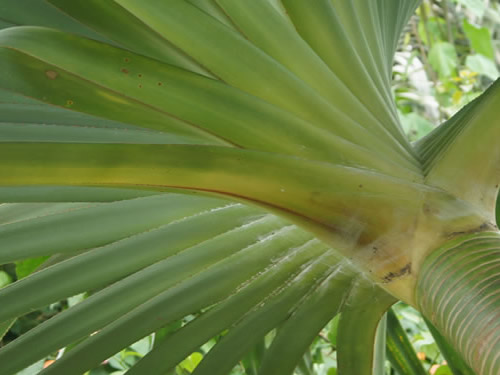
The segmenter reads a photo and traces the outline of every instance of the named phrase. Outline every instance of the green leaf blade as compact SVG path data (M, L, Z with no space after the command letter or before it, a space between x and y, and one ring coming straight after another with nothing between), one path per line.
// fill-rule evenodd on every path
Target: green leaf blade
M400 374L411 375L426 375L426 372L421 362L417 357L413 347L408 339L407 335L394 312L390 309L387 315L387 355L392 365Z

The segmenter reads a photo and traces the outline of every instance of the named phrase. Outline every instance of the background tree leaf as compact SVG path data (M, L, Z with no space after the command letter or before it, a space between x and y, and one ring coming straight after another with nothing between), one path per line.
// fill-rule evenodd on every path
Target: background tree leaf
M493 49L490 31L487 27L477 27L467 21L465 18L463 24L464 31L471 44L473 50L482 55L492 60L494 59L494 51Z
M472 55L467 56L466 61L466 66L470 68L473 71L478 73L478 74L486 76L492 80L496 80L499 76L499 72L497 67L494 62L490 59L480 54Z
M458 59L456 51L454 45L447 42L439 42L432 45L429 54L429 61L433 68L438 72L439 76L443 78L448 77L455 73L456 68L458 63Z

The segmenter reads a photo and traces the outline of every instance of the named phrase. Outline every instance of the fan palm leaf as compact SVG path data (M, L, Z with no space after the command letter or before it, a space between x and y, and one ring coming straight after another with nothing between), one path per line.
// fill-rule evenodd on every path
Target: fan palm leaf
M498 230L495 224L495 203L498 192L500 151L491 144L498 135L496 112L499 90L497 84L417 144L410 144L400 127L390 87L392 61L401 31L420 1L260 0L246 1L58 0L29 2L30 10L22 13L28 2L2 0L0 43L0 202L0 265L37 257L44 262L38 271L0 290L0 321L7 327L14 318L53 302L87 291L92 295L0 349L0 373L11 375L64 346L70 349L41 374L80 375L136 341L194 314L194 319L172 331L128 372L132 374L164 374L217 334L224 334L196 368L193 374L226 374L255 347L252 373L291 375L316 335L329 320L340 313L338 336L338 370L343 375L382 373L386 311L398 298L418 308L446 337L478 375L494 375L500 371ZM406 353L399 369L420 373L406 342L391 335L388 343ZM262 341L272 331L276 334L268 347ZM399 329L389 317L389 331Z

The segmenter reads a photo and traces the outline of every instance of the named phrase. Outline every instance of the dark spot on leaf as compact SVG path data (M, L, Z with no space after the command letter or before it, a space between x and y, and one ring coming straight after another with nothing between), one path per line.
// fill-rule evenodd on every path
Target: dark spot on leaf
M138 88L142 88L142 85L140 84L139 83Z
M121 71L122 72L126 74L130 73L129 72L129 70L125 68L122 68Z
M46 72L45 70L45 74L49 79L53 80L57 78L58 74L58 73L52 70L47 70Z
M382 280L384 283L388 283L392 281L393 279L398 278L399 278L406 275L411 274L411 263L409 263L399 270L395 272L390 272L384 276Z
M482 223L479 228L480 231L489 229L489 223Z
M363 188L363 185L361 184L360 183L359 188Z
M130 60L129 58L124 58L124 62L128 63Z
M74 104L75 103L71 100L67 100L66 105L70 106Z
M492 223L486 222L484 222L478 227L468 230L453 232L447 235L447 237L453 237L466 234L472 234L483 231L494 230L496 229L496 225Z
M158 86L162 86L164 84L162 82L158 82Z
M141 78L142 78L142 74L138 74L138 77Z

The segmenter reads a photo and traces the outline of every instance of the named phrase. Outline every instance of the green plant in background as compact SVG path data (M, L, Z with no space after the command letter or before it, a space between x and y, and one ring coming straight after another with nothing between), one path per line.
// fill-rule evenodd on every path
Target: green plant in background
M397 372L408 374L425 373L394 313L383 314L399 299L423 313L454 373L494 375L500 371L499 233L495 223L495 205L500 181L497 114L498 83L414 145L404 136L391 89L393 59L408 21L421 2L414 0L338 1L258 0L248 1L218 0L133 0L3 1L0 6L6 29L0 33L1 100L0 159L0 259L8 286L0 290L0 321L5 332L19 316L76 295L80 297L57 308L64 311L23 334L0 349L0 374L13 374L59 350L58 358L42 374L81 374L109 359L108 365L131 374L225 374L230 372L263 375L313 372L314 356L323 355L320 339L334 347L338 374L384 374L386 329L388 356ZM425 5L418 10L423 23L422 43L438 83L459 85L460 65L453 65L455 40L437 40L431 29L454 28L437 20L433 27ZM476 52L488 60L485 44L476 42ZM24 275L12 271L12 264L25 268ZM15 23L35 26L11 28Z
M409 23L401 39L399 51L396 55L395 78L396 98L403 126L409 134L411 140L417 140L431 130L435 125L447 119L485 90L499 75L496 63L496 42L492 37L497 34L500 17L498 3L489 3L482 1L447 1L425 0Z

